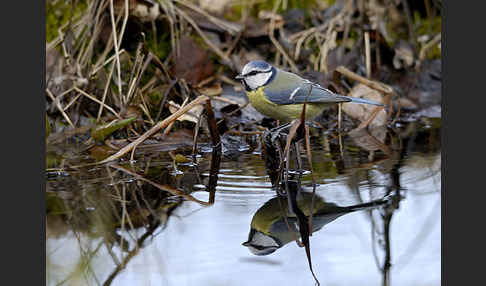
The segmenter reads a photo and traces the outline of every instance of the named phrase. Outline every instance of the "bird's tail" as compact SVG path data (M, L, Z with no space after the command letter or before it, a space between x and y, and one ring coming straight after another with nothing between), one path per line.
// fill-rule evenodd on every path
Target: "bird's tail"
M378 207L384 205L391 203L391 196L389 195L381 199L376 200L361 204L346 207L346 211L349 212L373 209Z
M374 101L361 98L346 96L341 96L349 100L354 103L367 104L378 106L384 106L384 104Z

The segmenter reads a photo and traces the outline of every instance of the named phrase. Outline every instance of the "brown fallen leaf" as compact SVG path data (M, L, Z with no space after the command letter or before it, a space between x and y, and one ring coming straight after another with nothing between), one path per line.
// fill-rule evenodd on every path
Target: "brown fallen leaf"
M387 132L387 128L384 126L380 126L369 129L363 128L357 128L352 130L348 134L352 139L356 145L368 151L373 151L380 150L384 152L385 154L390 155L391 151L389 147L385 145L385 141Z
M342 110L349 116L362 122L366 121L370 117L372 113L378 106L366 104L348 103L344 103L342 106ZM369 87L363 84L358 84L351 90L348 96L366 99L372 100L378 102L382 102L382 97L381 93L376 90ZM374 119L369 124L370 128L385 125L387 118L386 110L382 109L377 112L377 113Z
M197 124L199 117L203 110L204 109L202 105L196 105L187 112L179 117L177 120L180 121L189 121L193 122ZM181 107L180 105L172 101L169 101L169 110L172 114L173 113L177 112Z
M403 97L401 97L397 99L394 108L398 108L398 106L399 106L404 109L411 110L417 110L418 108L417 104L416 104L412 101L410 99Z
M196 85L204 79L214 74L214 66L208 56L208 52L203 50L200 46L196 44L192 38L183 35L180 40L180 52L175 60L175 64L172 70L176 77L184 79L191 85Z
M211 86L199 88L198 91L200 93L209 96L217 96L222 94L222 90L223 91L220 83L217 83Z

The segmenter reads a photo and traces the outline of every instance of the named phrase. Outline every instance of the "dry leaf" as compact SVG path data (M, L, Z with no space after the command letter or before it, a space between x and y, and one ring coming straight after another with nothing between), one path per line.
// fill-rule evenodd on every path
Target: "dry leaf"
M190 85L196 85L203 80L214 74L214 66L208 56L208 52L204 50L197 44L196 44L192 38L183 35L180 40L180 52L175 61L175 65L172 70L176 77L185 79Z
M347 134L352 138L356 145L368 151L372 151L381 150L387 154L391 154L389 147L384 143L386 138L387 130L385 126L381 126L370 129L360 128L354 129Z
M412 101L409 99L404 97L400 97L396 102L396 103L398 109L398 105L399 106L404 109L411 110L417 110L418 108L417 104L416 104Z
M342 110L349 116L362 122L367 120L371 115L377 106L367 104L347 103L342 104ZM358 84L351 90L348 96L366 99L372 100L378 102L382 102L382 97L381 93L376 90L369 87L363 84ZM387 119L387 115L384 109L380 109L376 115L369 125L370 127L379 126L385 125Z
M176 120L180 121L189 121L193 122L197 124L199 117L204 109L202 105L196 105L196 106L192 108L187 112L181 116ZM182 107L176 103L172 101L169 101L169 110L172 114L176 112Z
M198 89L198 92L204 95L211 96L216 96L222 94L222 90L223 91L220 83L217 83L213 85L208 87L203 87Z

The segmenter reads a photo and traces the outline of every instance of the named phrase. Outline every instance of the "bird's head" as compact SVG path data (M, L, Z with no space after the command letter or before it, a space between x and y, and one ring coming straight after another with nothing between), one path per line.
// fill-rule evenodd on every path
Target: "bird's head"
M241 73L235 78L241 81L247 91L252 91L257 89L268 84L273 78L275 76L276 70L273 66L268 63L264 61L258 60L254 60L256 61L251 61L245 65Z
M241 244L246 247L254 254L259 256L263 256L268 255L274 252L278 249L283 246L281 242L276 238L269 235L263 233L251 228L249 236L248 241Z

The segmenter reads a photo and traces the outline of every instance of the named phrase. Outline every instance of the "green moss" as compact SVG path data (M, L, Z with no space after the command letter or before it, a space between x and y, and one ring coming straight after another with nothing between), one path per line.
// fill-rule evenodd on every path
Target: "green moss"
M82 14L86 10L88 6L87 1L83 0L79 0L77 1L46 1L46 42L49 42L55 39L58 35L58 29L63 25L68 22L73 15L73 19ZM72 7L72 2L74 2L74 7Z
M428 33L435 34L440 33L441 31L441 17L440 15L432 18L421 18L420 14L416 11L414 14L414 23L415 33L420 36L421 35L430 34Z
M317 3L317 0L288 0L287 5L287 10L295 8L300 9L309 9L315 7ZM278 0L267 0L253 6L252 8L254 13L255 12L258 16L258 12L262 10L273 10L273 8ZM277 12L280 13L284 12L283 5L283 1L279 1L282 2L278 8Z
M159 59L163 61L169 54L171 51L170 33L162 33L157 35L157 40L156 40L152 31L149 32L147 32L146 41L146 45L147 49L157 56Z
M441 32L441 15L431 18L422 18L418 12L414 12L414 25L415 33L417 38L424 35L428 35L432 37L431 38ZM426 54L426 58L431 59L437 59L441 58L441 51L436 44L435 46L429 49Z
M162 99L162 93L157 91L153 91L155 92L148 93L147 96L149 97L150 101L150 103L155 105L155 104L159 103Z
M266 0L264 1L254 1L258 3L247 3L251 1L248 1L242 4L237 4L231 7L231 13L227 13L224 17L230 21L239 21L245 9L249 9L250 15L256 18L258 17L258 13L263 10L271 11L278 0ZM325 2L329 5L333 4L335 0L288 0L286 9L284 10L282 6L283 2L282 0L278 9L277 8L277 13L282 13L287 10L294 9L294 8L306 10L314 8L318 6L318 2ZM249 8L248 5L253 5Z

